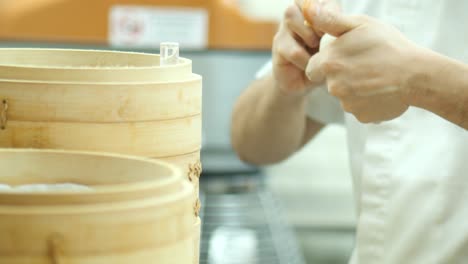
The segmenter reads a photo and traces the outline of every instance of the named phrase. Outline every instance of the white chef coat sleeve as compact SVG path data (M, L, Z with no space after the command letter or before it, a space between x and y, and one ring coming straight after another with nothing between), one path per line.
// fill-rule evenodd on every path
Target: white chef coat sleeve
M309 117L314 120L324 124L342 124L344 121L344 113L337 99L329 94L326 87L320 87L311 92L309 96L306 110ZM256 78L259 79L271 73L272 69L272 62L268 61L256 74Z

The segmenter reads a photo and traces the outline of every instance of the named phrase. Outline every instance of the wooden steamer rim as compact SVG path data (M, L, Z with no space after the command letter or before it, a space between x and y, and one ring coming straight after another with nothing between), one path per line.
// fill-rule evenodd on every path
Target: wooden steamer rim
M64 250L61 256L80 257L92 255L96 256L111 252L117 252L122 249L129 251L166 245L175 242L184 237L191 238L193 231L193 222L192 203L193 189L189 182L183 181L178 192L167 197L158 197L126 202L110 203L104 203L92 205L50 206L0 206L0 232L2 233L13 230L16 237L22 238L30 242L12 245L10 236L0 236L0 263L2 256L43 256L48 253L47 242L52 238L59 237L61 241L59 247ZM81 234L84 230L93 232L93 239L89 240ZM175 232L164 232L162 228L177 227L182 228ZM125 240L117 234L123 229L125 234ZM79 222L74 223L78 218Z
M52 205L56 206L65 204L84 205L99 202L117 202L134 200L152 196L169 194L179 189L180 183L183 177L180 169L170 163L154 159L107 153L86 152L78 151L25 149L0 149L0 167L8 167L10 170L0 169L0 182L14 185L36 183L47 183L70 182L93 186L93 190L78 192L63 190L59 191L34 193L0 192L0 204L29 206L38 205ZM86 169L93 167L87 171L97 173L113 173L112 176L96 178L86 174ZM47 170L47 176L42 178L33 175L32 170ZM130 164L135 167L139 167L139 174L128 171ZM66 171L77 171L81 170L81 174L66 173ZM162 171L163 175L154 175L153 171ZM103 164L110 165L111 162L113 166L106 170ZM13 173L21 176L9 176ZM125 173L132 175L125 178ZM27 163L28 167L22 166ZM120 162L114 165L116 161Z
M173 189L178 193L167 193L172 197L149 197L140 199L125 201L113 201L101 203L97 202L93 204L89 200L82 204L70 203L72 204L54 205L53 204L45 205L36 204L30 205L26 205L22 204L18 205L2 205L3 202L0 202L0 217L13 216L29 217L36 216L45 216L58 215L63 216L67 215L88 214L94 214L98 215L104 213L112 213L135 210L149 207L167 210L167 205L178 201L182 199L188 204L190 209L192 209L192 204L191 199L193 192L193 187L188 181L180 181L178 188ZM74 194L67 194L57 192L57 196L51 198L57 198L62 195L66 200L66 196ZM21 195L24 193L17 193L19 196L28 197L32 197L34 196ZM192 218L192 211L188 210L191 220ZM40 197L40 194L36 194L35 197ZM87 192L84 191L79 194L84 194ZM6 196L11 195L7 193Z
M0 79L7 79L49 81L102 82L140 82L143 80L146 82L162 82L180 79L192 75L192 63L190 59L179 58L178 65L160 66L160 56L155 54L100 50L53 49L10 48L0 48Z

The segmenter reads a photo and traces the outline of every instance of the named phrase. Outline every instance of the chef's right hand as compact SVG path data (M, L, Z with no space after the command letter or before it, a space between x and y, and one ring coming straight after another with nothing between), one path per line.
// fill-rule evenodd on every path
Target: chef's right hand
M296 4L289 6L285 12L284 17L279 30L275 36L273 43L273 74L277 88L287 94L304 95L314 88L323 83L312 83L305 74L305 70L309 60L319 50L320 40L323 33L314 31L313 27L304 24L305 20L301 8L303 4L303 0L296 0ZM329 8L339 11L339 5L333 0L309 0L314 5L326 6Z

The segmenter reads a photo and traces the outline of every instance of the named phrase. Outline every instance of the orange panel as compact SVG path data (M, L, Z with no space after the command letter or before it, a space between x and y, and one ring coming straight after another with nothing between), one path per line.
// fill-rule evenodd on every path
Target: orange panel
M274 23L254 21L244 16L233 6L228 6L223 4L219 1L215 1L212 14L211 12L210 37L210 46L214 48L248 49L270 49L272 43L273 37L277 30L277 25Z
M14 40L63 42L97 44L106 44L108 36L108 17L109 9L115 5L136 5L205 8L210 13L209 44L209 48L252 49L269 49L277 26L273 23L269 23L252 21L241 15L237 9L224 4L219 0L20 0L0 0L0 38Z

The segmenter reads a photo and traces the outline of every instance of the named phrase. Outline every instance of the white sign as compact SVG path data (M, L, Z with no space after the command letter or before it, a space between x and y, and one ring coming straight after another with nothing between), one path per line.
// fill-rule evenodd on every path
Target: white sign
M208 45L208 31L209 23L207 10L199 8L174 8L139 6L119 6L111 7L109 15L109 41L110 45L124 47L155 48L159 48L160 42L178 42L181 48L194 49L205 49Z

